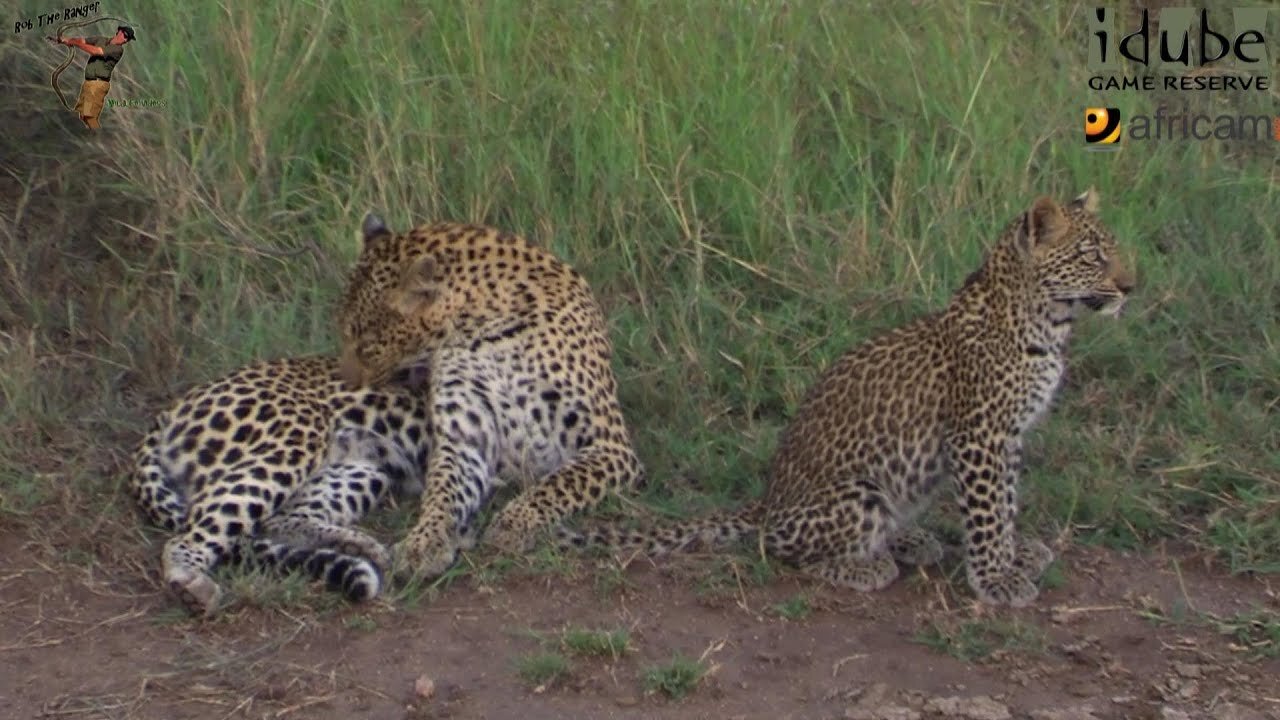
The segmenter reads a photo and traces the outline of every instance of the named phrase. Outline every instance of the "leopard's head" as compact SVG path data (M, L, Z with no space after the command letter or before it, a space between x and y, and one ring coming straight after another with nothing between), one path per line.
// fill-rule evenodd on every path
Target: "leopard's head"
M413 232L397 234L389 230L383 220L370 213L364 220L360 234L361 246L359 258L348 280L338 314L341 337L341 370L344 381L356 386L378 385L388 381L397 370L429 363L429 349L447 333L450 326L443 279L437 259L428 253L422 238Z
M1122 259L1113 233L1098 217L1099 195L1091 188L1064 206L1047 197L1038 198L1019 220L1015 233L1015 242L1024 259L1033 264L1041 286L1053 301L1081 305L1106 315L1118 315L1136 284L1134 275Z

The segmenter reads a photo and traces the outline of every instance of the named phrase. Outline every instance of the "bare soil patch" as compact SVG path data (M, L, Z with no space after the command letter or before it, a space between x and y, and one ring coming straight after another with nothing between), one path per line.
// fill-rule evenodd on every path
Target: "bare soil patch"
M420 601L357 607L325 602L319 588L301 605L236 606L210 621L184 618L156 582L153 545L138 543L114 565L61 561L33 529L12 527L0 534L0 716L14 718L478 718L1144 718L1280 718L1280 658L1257 657L1244 636L1221 632L1205 619L1280 607L1276 591L1261 580L1223 577L1184 559L1131 556L1090 548L1068 550L1059 586L1046 590L1036 608L1019 611L981 609L936 570L907 576L885 592L869 597L833 590L786 573L759 584L721 558L701 557L618 568L604 561L584 560L545 574L468 575ZM556 646L564 630L572 627L627 631L629 647L619 655L577 657ZM678 655L701 661L707 672L682 699L647 689L646 674ZM566 671L544 684L522 677L520 662L545 650L568 659ZM92 538L71 539L74 549L92 553Z

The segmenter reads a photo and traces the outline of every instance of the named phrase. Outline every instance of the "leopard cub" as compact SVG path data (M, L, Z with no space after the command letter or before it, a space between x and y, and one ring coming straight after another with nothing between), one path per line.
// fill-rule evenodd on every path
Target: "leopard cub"
M755 536L767 553L833 584L865 592L884 588L899 575L899 564L933 564L943 555L938 541L915 522L941 488L955 487L965 518L966 567L969 584L981 602L1019 606L1032 602L1038 594L1037 580L1054 555L1042 542L1016 533L1017 486L1023 463L1023 438L1047 411L1066 371L1069 339L1075 321L1089 312L1117 316L1135 285L1112 232L1098 216L1098 196L1091 190L1064 204L1043 196L1009 222L982 262L941 309L879 335L847 351L819 377L782 436L770 465L765 498L732 514L637 531L606 527L582 532L561 528L560 539L565 546L600 546L659 554L699 544L717 544Z

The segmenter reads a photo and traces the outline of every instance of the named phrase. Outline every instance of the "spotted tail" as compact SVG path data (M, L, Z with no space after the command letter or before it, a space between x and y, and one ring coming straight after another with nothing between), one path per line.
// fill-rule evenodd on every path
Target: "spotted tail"
M341 592L348 600L359 603L374 598L381 592L383 585L383 575L377 566L368 559L344 553L325 547L303 547L291 545L272 538L257 538L252 541L252 556L259 564L286 572L302 569L312 579L324 582L329 590Z
M754 537L758 531L762 507L759 503L753 503L735 512L716 514L668 525L631 530L611 526L599 527L579 531L560 526L555 531L556 544L563 549L583 549L596 548L633 553L655 557L702 548L724 547Z

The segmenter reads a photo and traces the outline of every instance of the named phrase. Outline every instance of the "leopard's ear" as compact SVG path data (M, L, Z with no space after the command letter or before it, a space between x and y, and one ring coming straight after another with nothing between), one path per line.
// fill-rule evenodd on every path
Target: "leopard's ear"
M360 244L361 250L374 240L381 237L392 234L386 223L381 216L373 212L368 212L362 222Z
M393 307L404 316L413 316L421 312L436 302L441 294L442 274L436 258L430 255L425 255L415 259L406 266L401 275L399 287L395 291L391 299Z
M1033 254L1057 243L1065 236L1069 227L1069 223L1061 206L1051 198L1043 196L1036 199L1031 208L1024 213L1018 232L1018 246L1024 253Z
M1091 185L1086 191L1072 200L1069 204L1070 210L1082 210L1090 214L1097 214L1099 206L1099 195Z

